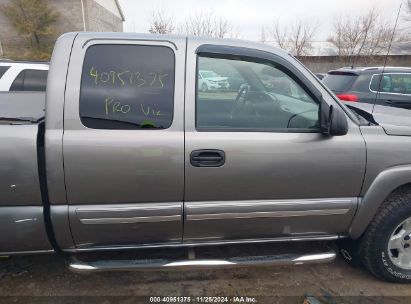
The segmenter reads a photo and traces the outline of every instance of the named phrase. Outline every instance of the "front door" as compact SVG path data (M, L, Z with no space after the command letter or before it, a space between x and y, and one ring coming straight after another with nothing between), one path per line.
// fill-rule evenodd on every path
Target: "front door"
M326 101L338 106L333 99L319 84L313 85L316 80L295 61L293 65L291 56L284 61L284 56L243 48L208 45L202 46L193 40L188 47L187 62L196 64L188 64L186 89L185 208L184 241L191 242L290 237L330 236L345 231L349 225L355 211L365 169L365 144L358 127L353 121L349 121L349 134L339 137L331 137L321 134L319 117L321 94ZM198 71L209 71L215 74L213 87L203 91L192 80L198 78Z
M69 206L71 231L77 248L123 246L136 246L161 243L180 243L182 236L182 219L184 167L183 99L185 54L185 40L181 39L171 42L160 40L107 39L94 40L80 34L74 44L67 82L65 117L65 130L63 139L65 176Z

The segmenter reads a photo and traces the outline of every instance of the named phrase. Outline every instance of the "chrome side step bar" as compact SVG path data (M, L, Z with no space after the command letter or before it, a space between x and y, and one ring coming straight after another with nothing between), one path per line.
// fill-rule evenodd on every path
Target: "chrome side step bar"
M329 251L327 252L302 255L300 254L285 254L258 256L233 257L225 259L191 259L174 261L165 259L151 259L129 260L103 260L86 262L78 260L74 255L69 258L69 269L74 272L79 273L88 273L108 271L128 271L151 270L180 270L196 268L220 268L244 266L260 266L293 265L320 263L324 263L329 262L335 259L336 255L336 251Z

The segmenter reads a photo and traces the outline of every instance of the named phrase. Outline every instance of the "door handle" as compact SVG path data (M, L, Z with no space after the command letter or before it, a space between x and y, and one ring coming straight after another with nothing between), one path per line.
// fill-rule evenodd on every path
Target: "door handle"
M197 167L221 167L225 162L225 152L221 150L211 149L204 149L200 150L196 150L191 152L190 157L190 162L192 166Z

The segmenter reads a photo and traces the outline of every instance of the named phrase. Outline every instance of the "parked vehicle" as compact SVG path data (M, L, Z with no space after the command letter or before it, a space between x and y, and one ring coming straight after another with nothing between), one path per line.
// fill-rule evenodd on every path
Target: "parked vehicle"
M21 62L11 61L0 61L0 92L9 91L46 91L46 87L47 75L49 67L48 63Z
M209 70L199 70L198 75L198 87L201 91L206 92L210 90L212 91L226 89L224 90L229 89L229 83L227 79L229 79L227 77L223 77L219 75L213 71Z
M70 269L79 272L189 267L226 267L236 265L298 264L331 261L337 253L330 248L319 253L290 251L282 254L217 258L142 260L84 258L78 253L148 248L197 247L197 252L208 246L230 244L307 241L351 240L352 248L360 248L360 259L375 276L388 281L407 282L411 281L411 253L409 247L411 229L411 126L381 122L367 109L347 108L310 72L297 60L285 52L264 44L239 41L120 33L81 33L64 34L56 43L51 62L45 104L38 92L0 93L0 181L0 255L62 251L68 259ZM212 65L246 83L239 91L198 92L199 71L209 70ZM264 83L267 75L281 77L281 83L288 81L293 90L281 91ZM348 246L344 251L346 258L350 252Z
M366 68L343 68L331 71L327 74L323 81L341 100L352 102L362 102L408 109L411 109L411 68L391 67L386 67L383 71L383 67L368 67Z

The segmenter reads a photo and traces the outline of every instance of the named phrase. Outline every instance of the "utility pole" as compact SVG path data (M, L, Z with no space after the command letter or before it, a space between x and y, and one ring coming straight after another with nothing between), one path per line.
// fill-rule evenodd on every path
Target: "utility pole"
M266 42L266 38L264 25L262 25L261 30L261 35L260 42L264 43Z
M85 14L84 0L81 0L82 15L83 27L83 28L84 33L87 29L86 30Z

